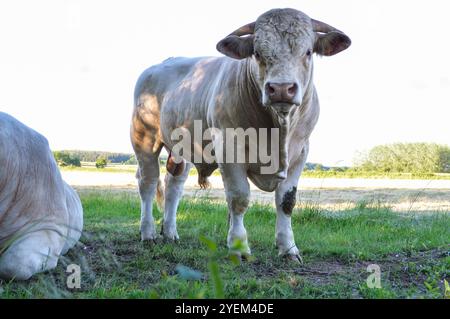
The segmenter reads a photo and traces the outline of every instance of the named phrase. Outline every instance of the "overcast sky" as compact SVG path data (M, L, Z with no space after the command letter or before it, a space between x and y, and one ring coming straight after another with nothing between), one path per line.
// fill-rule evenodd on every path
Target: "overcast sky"
M313 18L326 22L346 32L354 42L349 49L333 57L315 58L315 81L321 103L321 116L311 139L310 162L320 162L330 165L350 164L356 151L367 149L377 144L395 142L424 141L450 144L450 42L447 34L450 29L448 1L354 0L329 1L321 0L289 1L285 0L171 1L147 1L1 0L0 5L0 111L7 112L42 133L48 138L53 149L76 149L132 152L128 133L132 107L134 86L137 78L144 69L171 56L193 56L220 55L215 50L216 42L238 27L254 20L262 13L272 8L291 7L301 10Z

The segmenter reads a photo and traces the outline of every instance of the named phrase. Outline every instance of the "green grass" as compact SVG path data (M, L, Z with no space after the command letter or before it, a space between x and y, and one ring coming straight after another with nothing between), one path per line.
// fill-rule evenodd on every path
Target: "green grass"
M85 212L85 229L80 244L62 258L56 270L36 276L28 282L0 282L0 298L215 298L218 294L218 285L226 298L442 298L444 294L444 280L450 278L450 215L446 213L421 215L396 214L385 207L363 203L345 211L323 211L313 205L307 205L297 209L293 216L293 226L297 243L303 254L304 265L300 266L279 258L274 245L275 213L270 206L252 205L246 216L246 225L254 259L237 264L227 254L226 244L227 226L226 204L205 199L184 200L179 206L178 229L181 239L179 243L159 243L155 245L140 242L139 229L139 200L135 193L83 191L81 196ZM79 264L82 269L82 286L80 290L66 289L66 266L73 263ZM381 268L381 289L369 289L365 281L369 274L366 270L368 264L378 264ZM200 279L177 271L177 265L187 266L188 273L200 274ZM155 217L159 227L161 223L161 214L155 207ZM218 273L214 273L214 265L218 266Z

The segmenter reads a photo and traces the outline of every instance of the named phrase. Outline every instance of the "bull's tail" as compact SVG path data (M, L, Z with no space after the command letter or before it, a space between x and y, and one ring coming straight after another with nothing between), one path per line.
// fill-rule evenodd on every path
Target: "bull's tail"
M156 200L158 207L161 212L164 212L164 197L165 199L164 191L164 187L163 183L160 178L158 181L157 188L156 196Z
M210 176L201 175L203 174L199 173L198 178L198 183L201 189L207 189L211 188L211 185L208 178Z

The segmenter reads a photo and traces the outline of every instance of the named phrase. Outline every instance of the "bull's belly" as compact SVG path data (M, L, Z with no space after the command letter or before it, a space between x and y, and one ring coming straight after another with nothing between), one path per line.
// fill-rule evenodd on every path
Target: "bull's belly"
M256 173L249 171L248 174L248 178L252 181L255 186L262 190L267 192L271 192L275 191L278 186L285 178L283 175L277 174L264 175L257 173Z
M275 191L279 184L281 182L285 179L282 174L260 175L262 174L254 173L248 170L247 176L252 182L255 186L262 190L267 192L271 192ZM218 170L218 164L214 163L215 164L208 164L204 163L202 164L194 164L200 177L205 178L209 177L217 168Z
M204 177L210 176L222 163L227 164L227 157L225 153L218 157L216 153L216 145L210 140L194 139L185 144L179 140L175 141L169 138L169 134L170 130L164 130L163 134L165 146L170 150L172 156L177 157L176 163L182 161L193 163L198 172L199 176ZM252 163L236 161L238 163L247 166L247 177L260 189L267 192L273 192L284 179L285 181L287 174L287 167L286 163L275 161L264 164L260 162L258 157L257 163ZM191 138L195 136L194 129L189 126L183 128L188 134ZM177 127L182 127L177 123L164 123L168 128ZM249 159L248 149L245 155L245 159ZM225 146L221 149L226 150ZM179 149L183 149L182 153Z

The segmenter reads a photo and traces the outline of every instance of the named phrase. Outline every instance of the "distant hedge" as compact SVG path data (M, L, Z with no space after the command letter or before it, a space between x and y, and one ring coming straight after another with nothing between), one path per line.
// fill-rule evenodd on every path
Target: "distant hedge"
M108 162L113 163L122 164L126 163L127 164L135 164L136 160L133 154L121 153L106 152L94 151L70 150L64 150L57 153L69 155L70 157L79 158L83 162L96 162L100 158L105 158Z
M373 148L365 154L361 154L355 163L358 170L373 172L417 173L450 173L450 147L445 145L441 145L433 143L395 143L397 144L380 145Z

